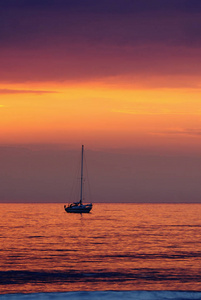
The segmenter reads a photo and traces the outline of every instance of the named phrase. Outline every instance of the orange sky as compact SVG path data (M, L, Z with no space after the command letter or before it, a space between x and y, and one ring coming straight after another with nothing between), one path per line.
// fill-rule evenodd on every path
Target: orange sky
M85 3L81 1L51 1L48 5L44 0L38 5L34 2L18 2L13 0L12 5L4 3L1 14L2 22L2 42L0 48L0 144L55 143L76 147L85 142L91 149L120 148L128 148L165 149L169 151L200 151L201 116L200 89L201 64L200 55L200 37L198 29L201 25L200 8L197 2L181 4L179 0L161 2L157 0L127 1L94 2L89 0Z
M43 83L5 84L0 85L1 92L0 117L1 129L0 138L1 144L51 143L67 144L72 146L79 145L84 142L92 148L126 148L155 147L182 150L183 147L193 150L200 150L200 125L201 117L200 90L191 88L144 88L127 86L123 84L107 84L107 82L63 83L51 82Z

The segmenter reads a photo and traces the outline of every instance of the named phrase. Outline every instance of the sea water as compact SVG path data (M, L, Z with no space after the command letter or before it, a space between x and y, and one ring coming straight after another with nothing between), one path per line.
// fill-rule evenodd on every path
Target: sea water
M68 214L64 211L63 204L0 204L0 299L23 299L27 297L31 299L97 299L201 299L201 246L201 204L94 204L91 214Z
M0 295L0 300L66 300L64 299L71 300L123 300L121 299L130 300L174 300L172 299L181 300L190 300L192 299L197 300L201 299L201 292L185 292L181 291L177 292L173 291L102 291L98 292L75 292L53 293L46 293L24 294L12 294Z

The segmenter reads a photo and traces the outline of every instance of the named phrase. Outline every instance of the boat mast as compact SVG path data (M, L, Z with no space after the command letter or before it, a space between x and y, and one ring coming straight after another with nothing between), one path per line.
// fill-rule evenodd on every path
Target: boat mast
M81 182L80 197L80 203L82 206L82 199L83 185L83 157L84 149L84 145L82 145L81 158Z

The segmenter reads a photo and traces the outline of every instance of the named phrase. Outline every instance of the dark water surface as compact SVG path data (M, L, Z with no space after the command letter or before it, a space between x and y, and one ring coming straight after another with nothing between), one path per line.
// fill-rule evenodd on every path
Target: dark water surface
M95 204L91 213L80 215L66 213L63 208L63 204L0 204L0 294L13 293L56 292L74 291L143 290L151 291L162 290L201 291L201 204Z

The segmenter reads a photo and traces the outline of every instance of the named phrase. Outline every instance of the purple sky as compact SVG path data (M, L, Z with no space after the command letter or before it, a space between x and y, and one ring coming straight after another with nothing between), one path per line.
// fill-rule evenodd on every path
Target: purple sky
M201 64L200 56L201 30L201 5L200 1L172 0L151 0L87 1L43 1L1 0L0 23L0 80L6 82L42 81L51 80L82 80L124 75L143 76L152 74L157 76L186 75L200 76Z
M124 152L112 151L107 152L86 150L86 158L89 181L91 192L93 202L180 202L200 202L201 187L200 183L201 169L201 157L198 155L194 156L184 155L163 155L143 153L142 151L135 152L131 151ZM79 186L79 181L77 172L79 167L80 151L69 150L56 146L24 146L18 147L1 147L0 150L0 196L1 202L70 202L71 191L76 181ZM88 187L86 196L89 196Z

